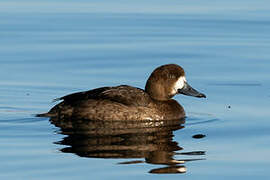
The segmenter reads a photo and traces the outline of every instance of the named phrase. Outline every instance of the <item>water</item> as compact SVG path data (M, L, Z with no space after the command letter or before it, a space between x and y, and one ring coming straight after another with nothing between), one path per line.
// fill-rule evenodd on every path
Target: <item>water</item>
M270 81L269 77L270 61L269 49L270 41L269 1L228 1L224 2L202 1L138 1L134 2L118 1L29 1L0 1L0 128L0 173L1 179L121 179L125 178L134 179L236 179L269 179L270 151L269 130ZM109 85L128 84L143 88L147 78L155 67L169 63L176 63L184 67L190 84L207 95L207 100L181 96L174 97L182 104L188 116L184 124L180 123L172 126L165 126L159 129L149 127L136 133L126 132L122 129L115 131L110 130L113 125L106 126L107 134L100 136L91 134L85 123L76 125L84 128L74 134L74 129L67 129L51 124L48 118L35 118L34 114L47 111L54 105L51 100L69 93ZM206 136L197 140L191 137L200 134ZM179 170L183 173L171 174L159 174L166 172L175 172ZM97 148L108 148L105 154ZM96 148L93 154L92 147Z

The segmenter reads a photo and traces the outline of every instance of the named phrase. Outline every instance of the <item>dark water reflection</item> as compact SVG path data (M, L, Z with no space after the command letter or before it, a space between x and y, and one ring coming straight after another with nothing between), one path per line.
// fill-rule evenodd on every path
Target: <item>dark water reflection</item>
M158 165L163 165L163 167L149 170L149 173L185 173L187 169L184 164L188 161L200 160L197 155L204 155L204 152L198 151L198 153L194 152L183 152L185 153L176 152L183 149L177 142L173 140L174 135L173 132L184 128L185 119L165 121L130 121L126 122L120 121L96 121L76 119L51 119L51 123L60 128L61 129L60 133L67 136L60 141L55 143L68 146L61 149L60 151L66 153L73 153L81 157L96 158L113 158L130 159L119 163L120 164L127 164L146 163ZM193 157L189 159L176 159L174 155L189 155ZM137 160L130 160L131 159L138 159L143 157L145 161Z

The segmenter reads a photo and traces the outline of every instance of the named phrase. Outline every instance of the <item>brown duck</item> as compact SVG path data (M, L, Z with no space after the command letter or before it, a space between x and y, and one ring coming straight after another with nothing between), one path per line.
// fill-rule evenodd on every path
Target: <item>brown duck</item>
M173 120L185 117L185 113L181 105L175 100L170 98L177 94L182 94L201 98L205 98L206 96L192 88L187 82L183 68L175 64L166 64L168 65L163 65L155 69L151 74L146 83L145 90L127 85L123 85L112 87L102 87L87 91L70 94L57 99L63 101L56 105L47 113L36 115L42 117L81 119L96 120L121 120L119 121L132 120Z

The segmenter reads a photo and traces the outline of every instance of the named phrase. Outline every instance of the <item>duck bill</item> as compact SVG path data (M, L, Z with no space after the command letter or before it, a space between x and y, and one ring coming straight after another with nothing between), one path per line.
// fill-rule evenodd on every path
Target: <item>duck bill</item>
M206 98L206 96L202 93L199 92L193 88L186 82L185 83L182 89L178 89L178 93L180 94L184 94L184 95L196 97L201 98Z

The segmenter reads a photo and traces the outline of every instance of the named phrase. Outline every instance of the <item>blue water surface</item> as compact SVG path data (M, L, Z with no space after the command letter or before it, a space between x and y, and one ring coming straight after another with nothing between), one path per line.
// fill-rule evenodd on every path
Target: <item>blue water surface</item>
M0 3L0 159L0 178L16 180L75 179L182 179L188 180L205 179L269 179L270 152L270 110L270 80L269 76L270 62L270 2L265 0L257 1L246 0L230 1L187 1L163 1L159 0L141 1L132 1L121 0L111 1L61 0L55 1L49 0L1 1ZM207 99L198 99L179 95L175 97L185 109L187 117L182 129L169 131L174 136L162 136L166 143L179 146L179 150L172 150L173 160L187 160L178 167L185 172L167 174L157 173L157 169L169 167L161 163L153 163L153 158L144 158L130 154L124 158L97 158L68 151L71 145L63 140L70 137L59 128L50 123L48 118L36 118L35 114L48 111L55 103L50 102L55 98L74 92L86 90L102 86L109 86L127 84L142 88L153 69L161 64L175 63L184 67L188 81L194 87L207 95ZM139 136L139 140L159 137L159 132L150 136ZM191 137L198 134L205 135L205 138L197 139ZM182 154L189 152L201 152L201 154L193 155Z

